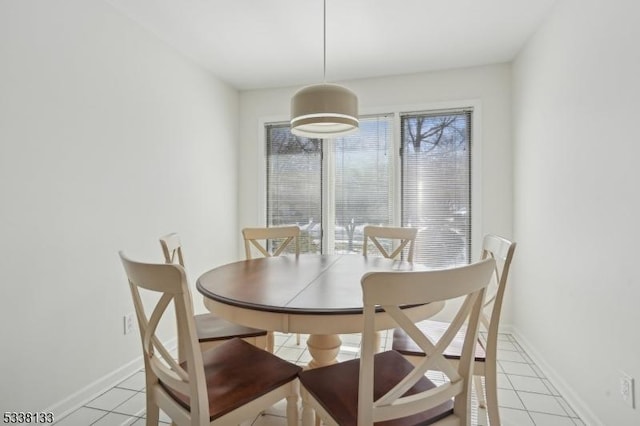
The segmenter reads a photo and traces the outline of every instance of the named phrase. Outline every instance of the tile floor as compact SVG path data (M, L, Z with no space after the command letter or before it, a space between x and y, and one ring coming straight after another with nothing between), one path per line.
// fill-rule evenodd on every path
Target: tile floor
M502 334L499 341L498 360L500 373L498 379L500 412L504 426L565 426L585 425L540 370L526 354L512 335ZM60 426L105 426L126 425L145 426L145 417L144 373L140 371L55 423ZM276 354L287 360L303 365L309 361L310 357L305 345L296 346L294 335L276 333ZM244 423L243 426L285 426L284 403L279 403L266 413ZM360 335L342 335L343 344L339 356L340 361L355 358L359 353ZM483 410L474 409L472 425L477 426L487 425L486 414ZM435 381L444 380L440 372L428 376ZM386 332L382 337L382 342L387 348L391 343L391 338L387 339ZM170 423L169 418L161 412L161 424Z

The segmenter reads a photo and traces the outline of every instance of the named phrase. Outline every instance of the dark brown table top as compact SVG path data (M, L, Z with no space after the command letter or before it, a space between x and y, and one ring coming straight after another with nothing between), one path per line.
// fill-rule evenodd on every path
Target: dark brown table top
M425 266L378 257L365 257L361 255L323 255L303 254L299 256L281 256L240 261L218 267L203 274L197 281L197 290L206 297L222 303L249 309L290 314L355 314L362 313L362 292L360 282L362 276L367 272L426 270Z

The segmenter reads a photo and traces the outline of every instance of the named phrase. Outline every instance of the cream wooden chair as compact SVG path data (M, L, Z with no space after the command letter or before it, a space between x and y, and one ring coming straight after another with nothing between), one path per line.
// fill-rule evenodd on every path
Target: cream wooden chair
M408 244L408 252L406 260L413 263L415 242L418 230L417 228L403 227L373 226L368 225L364 227L364 238L362 252L365 257L368 253L368 240L372 240L371 241L384 257L394 259L399 257ZM391 240L392 243L399 239L393 251L385 249L383 240Z
M494 259L487 259L474 264L452 269L414 272L375 272L365 274L362 279L364 310L364 325L361 358L299 373L303 406L303 425L310 426L314 420L312 410L327 424L345 426L368 426L378 422L391 426L426 424L449 425L470 425L471 376L472 358L479 325L479 318L485 294L495 263ZM440 340L432 341L425 337L401 308L402 305L443 301L466 296L450 327ZM375 317L380 309L394 319L396 323L418 342L422 350L430 355L415 366L394 350L375 354ZM441 354L466 320L468 322L461 360L455 368ZM438 386L425 376L426 371L435 369L443 371L449 380Z
M297 375L302 369L240 339L232 339L213 349L203 352L199 348L187 280L184 269L180 265L140 263L129 259L120 251L121 260L127 275L138 321L142 344L146 381L146 425L158 425L160 408L178 425L223 425L238 424L253 417L282 399L287 399L287 419L289 426L298 425L298 386ZM185 360L181 363L175 360L156 334L158 325L162 318L171 314L171 310L175 311L179 337L185 341ZM146 311L141 292L158 294L155 303L149 303Z
M497 396L497 346L499 322L501 313L502 304L510 267L516 246L516 243L492 234L484 236L481 258L485 259L490 258L496 260L496 265L481 314L481 329L487 333L480 336L476 345L474 367L473 371L475 388L480 408L487 408L487 412L491 426L500 426L500 420ZM404 355L412 362L419 362L426 355L402 329L394 329L392 348ZM447 322L428 320L416 324L421 331L430 338L436 338L441 335L448 326ZM453 340L451 344L444 353L445 357L455 364L460 360L463 336L461 332ZM482 377L484 377L484 392L482 386Z
M299 243L300 229L298 226L278 226L276 227L250 227L242 229L242 234L244 239L246 260L253 259L253 251L257 250L261 256L266 257L278 256L284 253L286 248L293 242L296 256L300 254L300 247ZM274 337L272 332L269 332L267 337L268 347L272 353L274 345ZM300 334L296 334L296 343L300 346ZM268 249L270 241L272 245L279 244L270 251Z
M207 350L219 345L229 339L236 337L240 338L258 347L263 349L267 348L267 331L243 326L230 322L211 313L194 315L196 333L202 350ZM181 242L177 233L172 233L159 238L166 263L176 263L184 267L185 266Z
M278 256L284 253L285 249L293 242L295 246L295 254L299 256L300 250L299 242L300 230L299 226L277 226L279 227L249 228L245 228L241 231L244 239L246 259L253 259L253 249L258 251L264 257ZM274 245L279 242L279 243L271 252L267 249L269 240ZM263 245L261 241L265 242Z

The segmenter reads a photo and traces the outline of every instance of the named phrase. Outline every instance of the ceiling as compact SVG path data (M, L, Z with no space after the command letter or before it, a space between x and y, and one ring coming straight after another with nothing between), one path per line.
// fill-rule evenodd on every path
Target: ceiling
M326 81L331 82L473 66L510 61L539 26L557 0L326 0ZM279 87L317 83L323 81L323 0L105 0L116 8L172 46L239 90Z

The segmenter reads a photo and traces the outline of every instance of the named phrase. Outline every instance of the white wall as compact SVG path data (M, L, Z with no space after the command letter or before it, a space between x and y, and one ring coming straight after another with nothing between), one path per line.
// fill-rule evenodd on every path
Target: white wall
M511 150L510 66L506 64L481 67L392 77L341 82L358 94L360 113L387 112L397 106L410 108L414 106L436 107L469 100L476 101L480 107L479 121L474 124L480 129L480 140L482 160L481 181L481 195L482 199L480 235L485 232L492 232L512 237L512 183ZM274 90L244 91L240 95L240 156L239 227L264 222L264 213L260 208L260 186L265 181L260 175L264 159L257 154L261 131L260 122L269 119L287 120L289 115L290 98L299 87Z
M514 66L515 188L515 234L518 241L518 267L514 269L514 323L518 333L550 372L554 373L562 392L580 411L588 425L640 425L640 411L630 409L621 402L618 379L622 370L640 380L640 282L637 274L640 206L640 183L638 124L640 92L640 56L638 52L640 4L634 0L562 0L550 18L519 56Z
M157 237L174 230L182 234L189 277L194 278L206 269L234 258L236 226L238 93L205 72L99 0L1 0L0 7L0 225L3 234L0 249L1 292L0 301L0 340L2 344L0 411L35 411L55 407L59 413L79 402L66 398L82 390L88 393L108 384L103 378L140 356L139 334L123 335L122 316L133 311L126 281L117 253L120 248L135 258L159 262L162 258Z

